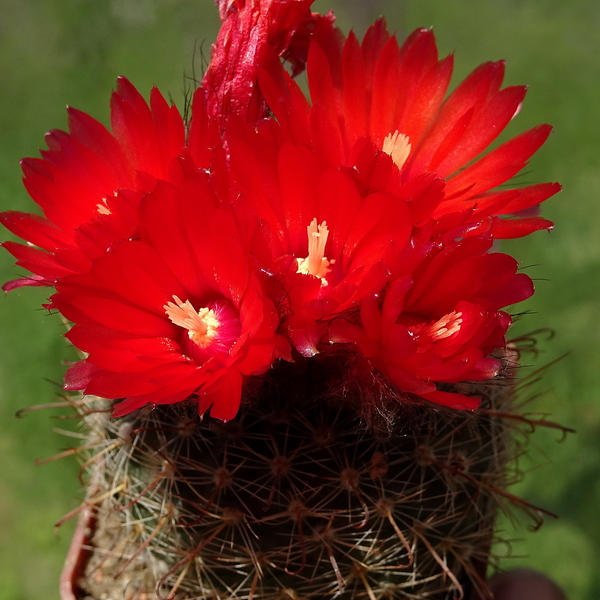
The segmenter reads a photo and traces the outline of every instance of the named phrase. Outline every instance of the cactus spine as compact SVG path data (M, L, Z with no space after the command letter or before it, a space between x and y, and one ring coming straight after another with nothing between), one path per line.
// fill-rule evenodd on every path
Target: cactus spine
M284 363L271 371L244 404L239 417L228 423L197 416L194 403L163 406L118 420L107 419L104 401L89 399L85 423L94 451L85 464L91 481L90 494L83 505L94 510L90 557L70 577L76 579L77 597L99 599L237 599L241 600L314 599L463 598L475 591L486 598L485 576L497 509L519 501L505 491L514 474L510 463L518 449L507 421L514 387L509 377L478 385L472 392L484 393L483 408L474 414L407 403L398 404L393 414L383 405L379 414L359 415L356 404L362 387L344 376L347 364L330 360L312 361L308 370ZM393 401L393 391L375 379L369 389ZM520 502L532 516L537 510Z

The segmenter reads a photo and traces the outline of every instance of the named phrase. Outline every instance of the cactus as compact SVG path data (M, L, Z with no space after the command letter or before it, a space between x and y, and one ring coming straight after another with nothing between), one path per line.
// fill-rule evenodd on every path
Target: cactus
M79 408L89 437L83 451L90 487L85 503L89 556L75 568L70 564L64 577L79 598L107 599L134 598L162 599L221 598L252 600L311 598L374 599L487 597L485 578L492 544L498 539L493 526L498 509L509 511L518 506L538 521L542 511L512 496L506 489L518 476L515 459L522 449L516 434L524 434L511 406L517 392L512 376L516 355L505 356L505 375L485 384L463 384L463 390L484 396L482 407L472 415L408 402L398 403L386 380L373 381L371 389L395 405L393 415L359 415L361 384L348 380L348 357L291 365L283 363L268 373L245 400L237 418L227 423L208 417L199 419L194 402L158 407L112 421L103 410L106 401L90 397Z
M497 511L519 506L538 522L542 511L506 491L518 473L519 436L534 424L513 410L518 349L505 338L512 319L504 308L530 297L534 286L511 256L492 251L494 241L553 227L530 210L561 189L555 182L510 189L497 188L518 172L549 135L550 127L542 124L480 156L522 106L525 86L501 88L504 63L485 63L444 99L452 71L452 56L439 60L433 32L417 29L401 47L379 19L360 43L352 33L347 39L333 26L333 16L310 13L311 0L220 0L223 25L202 83L183 116L154 88L149 103L122 77L111 101L112 134L86 114L69 108L69 133L50 131L43 159L24 159L25 185L47 216L3 212L2 223L29 242L3 244L32 275L4 284L5 291L32 284L56 288L47 305L72 324L66 336L84 355L65 375L65 390L84 392L70 401L83 419L89 491L61 584L64 599L229 599L250 600L434 598L489 597L485 582ZM294 76L306 67L312 104L283 66L286 60Z

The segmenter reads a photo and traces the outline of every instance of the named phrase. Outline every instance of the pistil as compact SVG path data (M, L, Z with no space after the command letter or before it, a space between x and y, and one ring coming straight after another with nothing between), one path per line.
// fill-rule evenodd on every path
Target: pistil
M300 258L296 259L298 264L298 273L309 274L321 279L322 285L327 285L326 275L331 271L330 267L335 261L329 260L324 256L329 230L325 221L318 225L315 217L307 227L308 243L308 256L302 259Z

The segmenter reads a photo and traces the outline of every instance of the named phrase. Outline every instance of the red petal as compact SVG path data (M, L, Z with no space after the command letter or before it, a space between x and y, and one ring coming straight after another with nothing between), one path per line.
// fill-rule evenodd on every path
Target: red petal
M154 313L162 318L165 314L164 305L176 295L185 300L186 290L173 275L165 265L160 256L153 248L141 242L132 242L128 241L117 245L109 255L95 261L92 266L91 273L102 292L112 292L129 303Z
M401 123L395 128L409 137L413 150L417 148L434 119L443 101L451 79L453 68L453 56L449 56L431 67L426 73L410 98L411 102L406 108Z
M118 79L117 88L111 99L111 120L113 131L128 159L136 170L144 171L158 178L167 178L170 161L181 153L185 144L185 134L184 125L178 110L173 106L169 106L155 87L151 93L151 106L147 104L141 95L127 79L122 77Z
M491 143L503 130L514 115L525 96L526 88L522 87L510 87L497 92L482 109L475 114L464 134L440 164L435 167L431 166L431 170L435 170L441 175L446 177L463 167L487 148Z
M361 47L365 62L367 73L373 75L375 71L375 64L382 50L390 38L385 19L381 17L372 25L368 29L363 39Z
M367 196L355 217L347 239L344 254L344 263L350 265L355 268L359 265L371 266L374 262L381 260L392 242L401 248L407 241L412 228L410 212L406 203L401 201L397 197L390 194L375 193Z
M419 148L413 150L414 152L406 167L410 173L415 175L426 171L435 170L430 167L433 155L439 152L440 146L456 127L466 115L472 114L483 105L488 97L499 89L504 75L504 62L482 64L462 82L443 104L438 115ZM447 152L451 150L451 145L447 144ZM452 137L459 139L455 133Z
M207 287L206 281L194 257L194 253L187 238L185 221L181 206L182 195L176 188L164 182L159 182L155 190L145 197L140 207L140 223L142 235L155 249L178 280L178 289L182 284L189 294L198 298ZM197 198L200 210L211 207L210 198L199 191ZM194 221L192 227L197 227L195 236L201 238L198 233L206 227Z
M372 97L372 106L370 118L370 131L376 145L381 148L386 135L395 131L395 106L401 93L400 88L401 82L398 78L398 73L400 61L400 54L396 38L392 36L386 44L380 54L375 68Z
M199 396L199 413L203 414L210 408L210 416L224 421L228 421L235 417L239 409L241 398L242 385L243 381L240 373L234 370L226 371L222 370L217 373L215 377L207 383L207 388L202 391Z
M307 71L310 93L313 105L317 104L321 105L325 112L333 117L337 114L337 92L332 79L332 73L327 55L317 42L313 42L310 47L307 64Z
M72 244L72 239L48 220L40 216L16 211L7 211L0 214L0 222L14 234L34 245L50 251L54 250L58 247Z
M331 119L335 115L330 115L324 109L321 104L317 104L313 109L311 113L310 128L311 134L314 141L313 145L321 160L328 164L338 166L346 163L342 133L338 119Z
M491 233L495 239L509 239L523 237L533 232L541 230L552 230L554 226L553 222L541 217L532 217L530 218L494 219L491 231Z
M547 125L541 125L523 133L498 147L448 181L446 195L452 195L467 189L470 196L477 195L505 182L521 170L531 156L545 142L551 131L551 127Z
M84 360L74 364L73 366L69 368L65 375L64 382L64 389L69 390L83 390L93 378L95 376L100 372L100 369L94 365Z
M553 195L561 191L562 187L559 183L545 183L518 189L519 195L504 207L504 212L500 212L496 214L514 213L525 210L538 205Z
M159 144L159 149L161 156L161 163L166 164L173 158L179 156L185 145L185 129L184 124L178 109L173 105L169 105L156 87L151 89L150 104L154 126Z
M292 250L291 254L302 257L306 251L307 245L306 228L314 217L318 216L316 190L320 170L315 156L307 147L285 144L280 151L278 159L278 175L281 197L278 201L282 209L283 225Z
M171 324L167 317L161 317L141 309L129 305L124 302L107 298L88 296L75 296L66 303L64 295L60 293L52 297L53 301L62 313L69 318L72 309L79 311L77 321L102 326L142 337L150 336L175 338L176 333L175 326Z
M310 18L309 7L313 0L300 0L293 2L282 0L251 0L239 3L235 0L221 0L219 6L223 23L212 51L211 61L202 81L203 88L208 91L208 113L219 121L223 129L229 116L233 114L239 115L254 123L265 115L264 103L256 85L258 58L263 47L268 44L274 47L278 54L284 54L292 43L294 33L299 28L306 25L305 16Z
M54 281L59 277L72 273L72 271L64 268L57 263L54 256L43 251L35 248L14 242L8 241L0 245L10 252L17 260L16 264L48 280Z
M351 31L344 46L342 67L343 71L343 93L344 111L347 127L348 142L352 144L360 137L368 135L369 131L369 122L368 117L370 109L368 94L369 90L366 83L366 72L363 57L359 43L355 35Z
M312 216L317 218L319 223L326 221L330 229L325 253L330 257L335 256L343 256L350 230L353 226L355 216L359 210L361 198L355 183L349 176L339 171L328 171L321 176L318 183L317 198L318 206ZM305 227L310 223L310 219L305 223ZM307 243L306 236L302 242ZM305 211L305 218L309 216Z
M18 279L9 281L2 285L1 289L6 293L8 293L16 289L27 286L52 286L54 282L37 275L31 275ZM51 307L52 309L52 305L48 305L50 310Z
M425 394L421 394L423 398L440 405L459 410L475 410L481 405L481 399L473 398L457 393L451 393L439 391Z
M68 107L69 128L73 137L100 157L104 163L108 165L115 178L121 182L119 186L131 187L135 180L135 174L121 147L113 135L101 124L90 116L76 109Z

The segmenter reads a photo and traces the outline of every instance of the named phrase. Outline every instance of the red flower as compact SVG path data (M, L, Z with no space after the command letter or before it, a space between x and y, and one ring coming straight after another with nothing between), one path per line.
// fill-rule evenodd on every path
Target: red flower
M324 333L320 322L350 308L367 294L377 292L386 284L390 264L412 236L414 217L409 200L419 199L423 204L437 204L442 196L443 182L434 176L414 178L409 185L399 187L398 194L362 189L348 170L327 168L310 147L288 142L279 145L277 141L256 133L240 121L233 121L226 135L231 154L231 176L233 188L239 191L234 207L249 247L265 271L275 279L270 286L270 292L281 313L283 325L298 351L305 356L314 355ZM276 139L277 123L271 122L267 124Z
M379 294L372 294L361 301L357 321L351 322L347 316L333 321L330 327L330 343L355 343L371 367L382 373L401 390L453 408L474 409L479 405L479 400L458 394L439 390L437 384L489 379L501 372L501 361L489 355L505 346L504 336L511 323L510 315L497 309L528 298L533 292L532 281L525 275L516 273L518 263L511 257L500 253L487 254L492 242L479 238L469 238L445 247L421 245L417 242L407 247L387 287Z
M151 91L150 107L127 79L120 78L111 102L112 135L103 125L84 113L72 108L68 108L70 133L54 130L45 136L49 149L42 152L42 158L29 158L22 161L25 186L46 217L14 211L0 213L0 220L11 231L27 241L29 245L7 242L1 244L18 259L16 263L35 274L3 285L5 291L27 285L51 285L59 278L68 274L86 272L93 258L102 254L112 243L134 235L138 225L137 209L141 196L153 188L157 178L169 179L173 160L186 150L186 132L177 108L169 106L156 87ZM194 118L189 133L189 152L193 155L199 167L208 167L214 159L214 139L206 120L203 92L199 89L193 103ZM202 136L201 148L198 140Z
M456 408L474 409L479 401L443 390L445 384L493 378L502 367L494 353L503 348L511 317L500 309L529 297L534 289L513 258L490 251L494 238L517 237L552 225L534 214L538 205L561 188L556 183L498 190L519 172L551 132L549 126L539 126L482 155L518 111L525 94L524 87L501 88L504 63L482 64L446 98L453 58L439 59L432 32L416 30L400 48L381 20L369 29L361 45L352 33L346 40L333 25L333 17L310 13L311 0L219 0L222 25L202 87L194 95L190 124L154 88L148 105L126 79L120 79L111 104L112 133L86 114L69 108L69 133L51 131L43 158L23 160L26 187L46 216L4 212L1 221L29 244L3 244L33 276L5 284L5 291L24 285L56 285L51 302L74 325L66 337L89 356L68 370L65 387L120 400L113 414L118 417L146 405L197 399L199 411L227 421L237 414L245 378L263 373L278 359L291 360L291 346L306 359L330 349L362 353L361 366L381 373L404 393ZM281 65L287 58L296 74L306 65L312 105Z
M284 56L292 65L295 74L304 69L310 36L319 21L333 22L333 15L322 16L309 10L313 0L217 0L222 25L212 50L211 61L201 83L207 92L209 114L220 122L223 129L230 115L239 115L252 124L267 114L266 106L257 86L257 66L259 56L267 45L278 56Z
M334 168L343 165L357 168L357 176L372 188L392 191L399 185L426 172L433 172L447 180L444 199L424 216L439 220L448 214L459 213L464 221L478 226L477 233L488 232L496 238L519 237L539 229L549 229L553 223L536 216L500 219L499 215L511 215L535 206L560 190L559 184L549 183L514 189L495 189L517 174L549 135L551 127L543 125L527 131L485 155L480 156L497 137L519 110L526 92L524 85L500 89L504 73L504 62L482 64L445 99L452 71L452 56L439 60L433 32L425 29L417 30L399 47L397 40L386 31L384 20L370 27L361 45L352 32L347 40L328 22L320 23L311 42L307 69L312 107L297 86L265 48L260 73L261 91L288 139L312 147L321 161ZM372 166L379 151L392 157L395 168Z
M242 246L233 219L227 210L219 207L207 181L198 175L181 189L160 181L155 190L144 198L141 208L141 241L124 241L114 245L108 254L94 260L89 273L69 275L59 279L53 302L63 315L75 324L67 336L74 345L89 354L88 358L72 367L66 375L66 387L112 399L127 398L114 409L113 416L124 415L149 403L158 404L179 402L191 396L197 397L200 414L211 408L211 416L224 420L233 418L239 408L243 377L261 373L270 367L274 359L287 352L285 342L275 333L277 318L273 305L263 294L248 254Z

